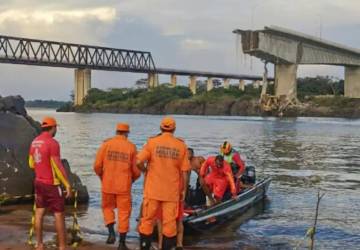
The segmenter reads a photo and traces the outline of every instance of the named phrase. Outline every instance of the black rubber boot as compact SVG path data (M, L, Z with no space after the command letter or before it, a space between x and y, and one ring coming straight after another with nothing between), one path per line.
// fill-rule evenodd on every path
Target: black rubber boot
M140 234L140 249L143 250L150 250L151 246L151 235L146 235Z
M124 233L120 233L119 236L120 234L119 247L118 245L118 250L129 250L128 246L127 248L125 241L126 243L126 235L128 234Z
M114 244L116 240L116 237L114 229L114 223L109 224L107 225L108 231L108 237L106 241L106 244Z
M176 247L176 236L174 237L168 238L170 237L163 236L163 243L162 250L174 250Z

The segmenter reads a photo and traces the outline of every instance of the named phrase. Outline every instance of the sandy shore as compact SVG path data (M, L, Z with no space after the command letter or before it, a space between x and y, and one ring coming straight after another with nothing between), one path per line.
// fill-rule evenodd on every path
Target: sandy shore
M24 206L11 206L7 207L0 207L0 250L19 250L34 249L27 244L28 236L31 214L31 207L24 209ZM45 218L44 223L44 240L46 245L47 245L46 249L57 249L54 245L55 240L55 234L54 229L52 223L52 217L50 216ZM105 243L98 240L92 241L84 240L81 244L77 249L90 249L88 250L103 249L105 250L110 249L116 249L117 245L106 245ZM138 249L138 243L136 239L129 239L128 247L132 249Z

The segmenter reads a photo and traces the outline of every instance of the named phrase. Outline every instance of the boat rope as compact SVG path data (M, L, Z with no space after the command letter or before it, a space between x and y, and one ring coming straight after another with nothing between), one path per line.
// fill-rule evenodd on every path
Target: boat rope
M2 204L10 200L26 199L30 199L34 197L34 195L33 194L21 195L17 195L13 196L6 194L8 193L4 193L0 195L0 204Z
M71 235L71 246L75 249L79 246L83 239L78 221L77 211L78 199L78 190L73 190L74 194L73 215L73 223L70 231ZM28 242L27 240L28 245L32 246L36 245L35 244L33 240L35 225L35 219L36 203L34 198L34 201L31 219L30 227L28 235Z
M78 190L75 190L74 199L74 204L73 209L74 207L73 216L73 222L71 232L72 239L71 240L71 246L75 249L77 248L82 241L83 239L80 228L79 223L78 225L77 208Z
M35 219L36 203L34 198L34 200L32 212L30 227L29 232L27 244L28 242L28 245L33 246L36 244L33 242L33 238L35 225Z

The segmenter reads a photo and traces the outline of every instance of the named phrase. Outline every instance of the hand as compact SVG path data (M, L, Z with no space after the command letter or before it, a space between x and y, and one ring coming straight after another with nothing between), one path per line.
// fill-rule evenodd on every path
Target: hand
M237 195L236 194L232 194L232 198L236 200L237 199Z
M65 198L67 199L71 197L72 197L72 189L69 185L69 187L66 187L66 194Z
M185 192L181 192L180 199L180 200L182 203L185 199L185 194L186 196Z

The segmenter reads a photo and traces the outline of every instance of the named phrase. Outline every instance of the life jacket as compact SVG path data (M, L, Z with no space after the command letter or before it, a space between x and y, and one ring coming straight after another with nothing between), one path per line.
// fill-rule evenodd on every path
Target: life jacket
M231 166L232 172L235 175L239 170L238 166L236 164L233 160L233 158L234 154L239 153L236 150L232 149L230 153L231 154L225 155L222 153L221 154L224 158L225 161Z

